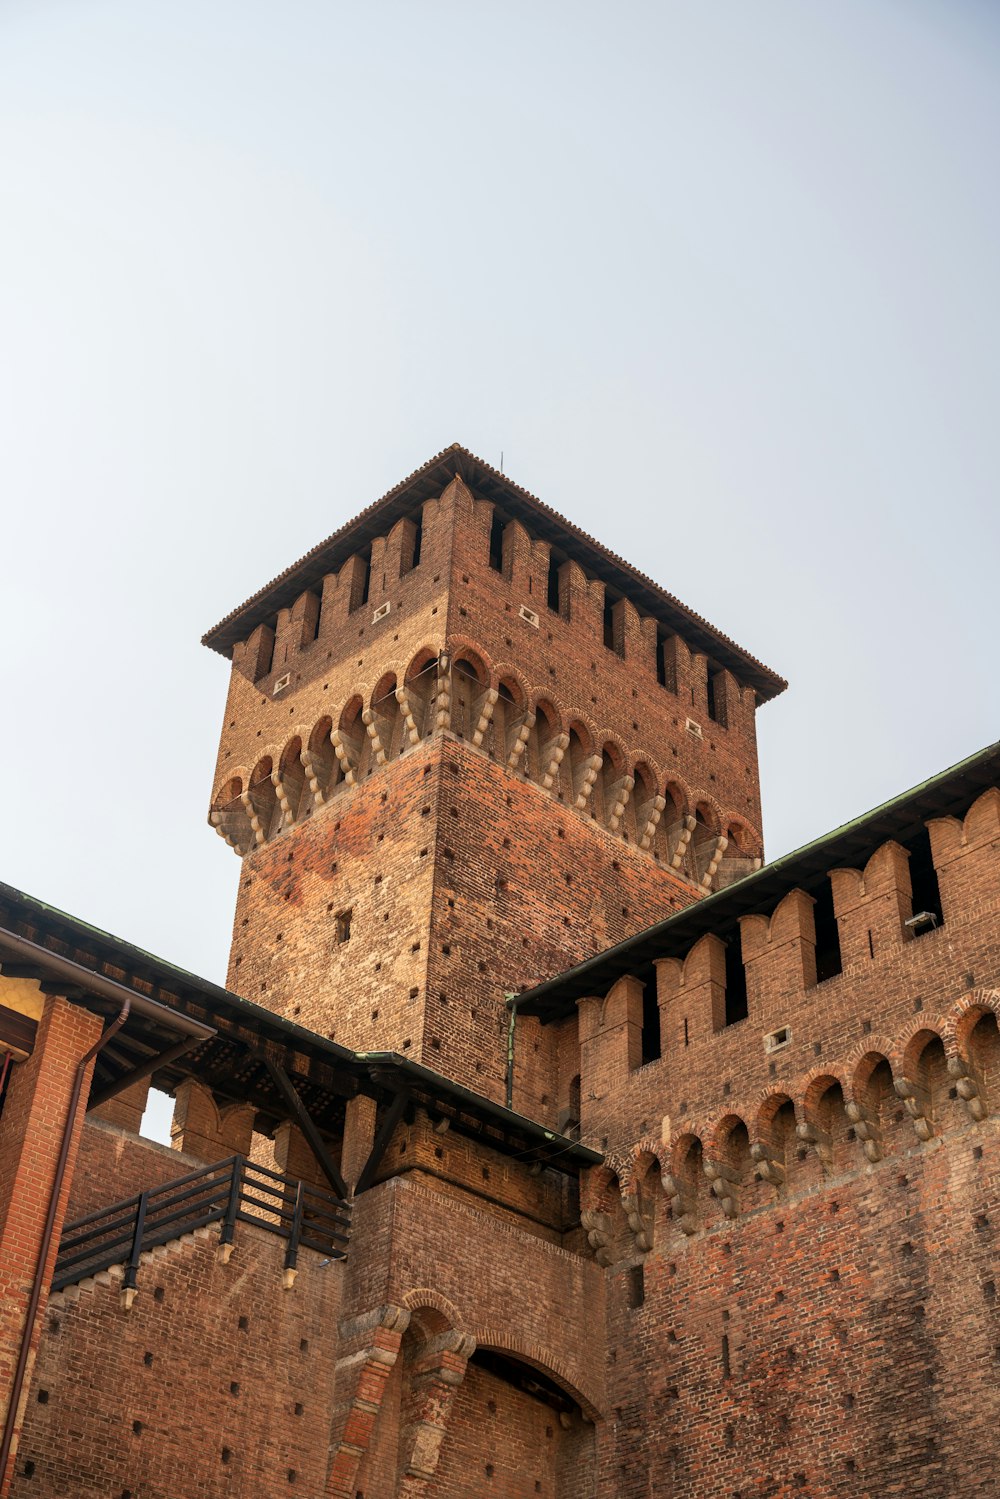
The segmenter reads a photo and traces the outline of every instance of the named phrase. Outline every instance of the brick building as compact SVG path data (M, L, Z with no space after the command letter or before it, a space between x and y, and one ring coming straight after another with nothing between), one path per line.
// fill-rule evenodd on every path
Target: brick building
M0 1421L0 1495L115 1499L604 1496L938 1495L1000 1493L995 1470L1000 1315L996 1303L1000 1092L1000 745L787 857L764 864L754 714L786 684L682 603L467 451L455 446L432 460L232 613L205 638L232 666L208 820L242 862L227 987L216 986L11 888L0 886ZM150 1085L173 1094L172 1149L137 1134Z

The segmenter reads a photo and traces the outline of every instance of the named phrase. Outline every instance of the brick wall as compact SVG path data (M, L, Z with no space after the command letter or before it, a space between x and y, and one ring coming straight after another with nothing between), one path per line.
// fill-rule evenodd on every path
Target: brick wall
M329 1331L336 1326L343 1269L339 1263L321 1268L319 1255L302 1250L295 1291L282 1291L282 1243L265 1232L240 1224L230 1264L218 1263L213 1237L181 1241L140 1269L138 1296L130 1312L121 1310L116 1285L101 1285L52 1298L33 1380L12 1494L18 1499L63 1495L78 1499L179 1499L179 1495L274 1496L322 1493L327 1453L335 1345Z

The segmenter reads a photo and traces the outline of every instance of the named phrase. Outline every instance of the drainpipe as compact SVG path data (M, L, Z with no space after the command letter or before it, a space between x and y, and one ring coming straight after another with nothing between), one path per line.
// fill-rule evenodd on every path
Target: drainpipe
M516 1010L518 996L511 992L505 995L505 1001L508 1012L506 1086L506 1107L511 1111L513 1106L513 1098Z
M90 1063L124 1025L130 1012L131 1002L127 997L117 1017L82 1058L77 1067L65 1124L25 1321L18 1361L15 1372L0 1450L0 1493L3 1486L13 1441L17 1415L27 1367L31 1340L42 1292L45 1266L51 1246L68 1159L71 1141L85 1073Z

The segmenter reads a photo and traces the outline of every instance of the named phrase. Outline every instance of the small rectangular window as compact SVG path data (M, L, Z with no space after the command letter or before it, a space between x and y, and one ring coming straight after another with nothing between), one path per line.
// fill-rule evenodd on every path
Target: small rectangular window
M745 969L742 958L741 936L737 934L726 943L725 956L725 1025L730 1026L748 1017L748 1001Z
M494 510L492 518L489 547L489 565L493 570L503 573L503 541L504 523L500 515Z
M335 918L335 940L337 944L345 943L350 940L353 910L347 909L337 914Z
M628 1302L630 1309L637 1309L643 1306L645 1297L644 1280L644 1266L640 1264L629 1268L628 1275Z

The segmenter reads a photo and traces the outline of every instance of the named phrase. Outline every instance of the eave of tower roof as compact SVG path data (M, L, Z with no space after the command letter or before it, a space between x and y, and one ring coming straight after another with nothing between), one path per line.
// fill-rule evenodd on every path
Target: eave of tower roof
M761 701L768 701L786 688L786 681L649 577L466 448L456 443L440 452L300 558L202 636L202 643L228 657L236 644L329 573L337 570L347 558L387 531L415 505L435 496L457 475L472 489L496 504L548 541L563 548L571 540L574 557L603 581L627 595L636 607L675 628L690 644L710 655L755 689Z

